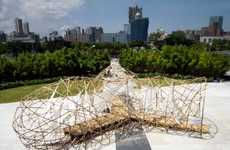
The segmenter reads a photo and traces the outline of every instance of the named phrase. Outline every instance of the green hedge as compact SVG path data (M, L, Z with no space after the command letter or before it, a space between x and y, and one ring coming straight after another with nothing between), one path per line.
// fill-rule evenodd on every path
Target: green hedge
M86 76L99 73L99 72L110 64L110 57L108 52L103 50L81 49L82 50L69 48L67 49L63 49L56 51L52 53L48 52L35 54L27 53L21 54L16 57L0 57L0 83L7 82L21 81L28 80L40 79L57 77L68 76Z
M229 64L227 58L224 56L219 54L213 53L208 52L201 47L191 46L193 47L181 46L165 46L160 50L140 50L136 51L131 49L123 50L120 56L120 62L123 67L137 73L158 73L171 75L175 74L186 75L196 76L217 77L222 77L229 68Z

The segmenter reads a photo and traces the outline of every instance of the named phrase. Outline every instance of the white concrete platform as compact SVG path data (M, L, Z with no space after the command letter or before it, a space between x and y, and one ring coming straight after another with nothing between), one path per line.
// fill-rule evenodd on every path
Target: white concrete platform
M205 116L215 122L215 123L218 128L218 132L214 138L208 140L204 140L195 138L188 137L187 135L182 136L176 135L172 135L161 133L146 133L147 138L152 150L212 150L230 150L230 82L226 82L222 83L209 83L208 86L207 96L206 103ZM20 142L12 128L12 120L15 109L18 103L13 103L11 104L1 104L0 107L0 150L23 150L25 149ZM116 144L112 144L102 149L116 150ZM134 142L130 142L131 145Z

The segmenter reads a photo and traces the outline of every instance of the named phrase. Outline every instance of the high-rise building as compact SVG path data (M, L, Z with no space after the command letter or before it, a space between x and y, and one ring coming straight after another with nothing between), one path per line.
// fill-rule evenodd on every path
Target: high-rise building
M81 31L80 27L76 27L72 29L68 29L65 34L64 39L67 41L72 42L76 42L79 38L80 33L81 35L80 31Z
M125 27L124 31L128 33L128 40L131 41L142 41L146 42L147 40L148 35L149 19L147 18L143 18L142 8L140 8L137 6L133 7L129 7L129 25L125 25Z
M130 37L131 33L130 24L124 24L124 32L127 36L127 42L130 41Z
M90 43L94 43L95 41L96 27L88 27L86 30L86 34L90 35L89 36L89 39Z
M126 44L128 43L127 34L123 31L121 31L117 33L103 33L102 36L102 41L100 42L107 43L119 43Z
M128 34L130 34L131 33L130 28L130 24L124 24L124 32Z
M0 42L5 42L6 40L7 35L2 31L0 31Z
M82 27L78 26L74 28L76 32L77 36L77 42L80 38L81 32L81 28Z
M221 36L223 33L223 16L212 16L210 17L209 28L209 32L211 36Z
M128 34L126 32L122 31L121 31L115 34L115 36L116 42L124 44L127 44L128 42Z
M83 43L89 43L90 41L89 40L89 36L85 30L86 29L82 29L80 35L79 33L78 40L76 41Z
M86 30L86 34L88 34L89 38L89 42L92 43L97 43L101 41L101 35L103 32L103 28L101 27L88 27Z
M28 35L30 33L29 24L30 23L26 22L23 24L23 32Z
M23 34L23 30L22 19L18 18L17 18L15 20L15 29L18 34Z
M58 31L54 31L50 33L49 34L49 41L55 41L60 39L60 37L58 33Z
M147 40L148 35L149 19L147 18L137 18L139 19L135 19L131 24L131 33L130 40L133 41L142 41L146 42Z
M115 33L103 33L102 36L102 42L105 43L115 43L116 41L115 37Z
M102 27L97 27L96 29L95 38L95 42L98 43L102 41L102 35L104 32Z
M210 26L215 25L213 24L218 24L221 29L223 29L223 16L211 16L210 19Z
M208 36L209 34L209 27L202 27L200 31L200 35L203 36Z
M199 41L200 37L200 31L195 30L191 30L189 29L184 31L186 39L187 39L195 41Z
M135 19L136 14L139 13L142 18L142 8L140 8L136 5L135 7L129 7L129 23L132 23Z
M29 23L27 22L23 23L22 19L18 18L15 18L15 31L11 32L7 38L7 41L12 42L16 42L14 41L18 42L27 43L32 43L39 42L40 39L39 35L35 34L34 32L30 32Z

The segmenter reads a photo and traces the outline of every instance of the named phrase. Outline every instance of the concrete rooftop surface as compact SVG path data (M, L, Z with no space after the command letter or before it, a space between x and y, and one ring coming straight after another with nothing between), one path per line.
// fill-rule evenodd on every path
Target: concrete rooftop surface
M209 139L205 139L193 138L187 135L177 135L169 134L158 132L147 132L141 131L137 132L138 136L128 138L121 142L101 147L102 150L128 150L130 149L135 150L139 149L148 150L191 150L230 150L230 82L223 82L221 83L208 83L208 87L207 91L205 111L205 118L207 118L214 122L214 125L218 128L217 133L214 137ZM25 149L14 131L12 127L12 121L15 110L19 103L12 103L10 104L0 104L0 119L1 117L0 126L0 150L23 150ZM118 136L115 132L115 136Z

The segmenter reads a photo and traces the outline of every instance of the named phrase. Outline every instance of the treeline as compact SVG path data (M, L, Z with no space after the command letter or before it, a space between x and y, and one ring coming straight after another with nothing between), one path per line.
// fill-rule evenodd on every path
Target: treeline
M57 40L55 41L49 41L42 43L28 43L14 42L0 43L0 55L6 55L15 57L21 53L43 53L49 51L49 52L53 52L59 50L63 48L69 48L88 49L98 49L103 50L107 49L111 55L119 55L121 51L121 49L131 48L137 46L144 46L144 43L135 41L136 42L131 42L128 44L116 43L72 43L67 41L61 40Z
M213 40L212 45L210 47L211 50L214 51L218 51L229 50L230 52L230 41L228 40L221 40L215 39L217 40Z
M5 54L10 55L15 57L21 53L42 53L47 51L52 52L59 50L63 48L74 48L74 45L69 42L67 42L63 40L56 40L58 41L53 41L42 43L37 42L35 43L30 43L12 42L0 43L0 55Z
M21 80L27 80L40 79L56 77L65 76L86 76L98 73L104 68L110 64L110 54L105 50L80 49L64 48L54 52L49 52L33 54L31 53L22 53L15 57L10 57L0 56L0 82L9 82Z
M149 38L149 42L154 45L157 49L161 49L164 45L169 45L173 46L180 45L191 46L195 44L201 44L197 41L199 41L199 37L193 37L193 39L188 39L185 32L183 31L176 31L174 32L173 32L169 35L167 37L163 38L161 37L164 37L163 33L159 32L154 32L150 34Z
M228 59L224 56L219 54L207 52L203 47L197 46L193 46L189 47L185 46L163 46L161 50L142 50L134 51L131 49L123 50L120 56L120 62L123 67L137 73L157 73L171 75L175 74L186 75L196 76L217 77L222 77L229 68L229 64Z

